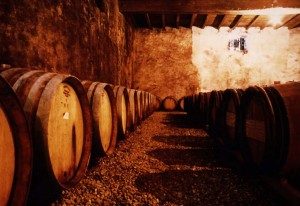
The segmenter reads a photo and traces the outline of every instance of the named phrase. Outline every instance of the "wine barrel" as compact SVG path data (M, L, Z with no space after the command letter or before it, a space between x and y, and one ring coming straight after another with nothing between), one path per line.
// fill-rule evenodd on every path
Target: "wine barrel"
M249 87L245 92L241 101L241 121L240 125L241 135L240 139L241 145L241 151L245 161L248 166L256 168L260 171L265 172L275 171L275 168L271 168L273 163L270 162L271 158L271 153L273 153L275 148L273 148L274 144L271 143L274 142L274 133L275 120L274 111L270 100L267 94L263 88L259 87Z
M177 102L176 98L171 96L167 96L163 101L163 104L162 102L164 110L169 111L173 111L175 110L177 106Z
M178 102L179 109L182 111L184 111L184 98L181 98Z
M155 110L160 110L161 108L161 103L162 101L160 97L156 96L155 99L155 104L154 102L155 106Z
M219 136L220 135L219 120L220 114L219 116L220 110L220 108L222 100L222 93L223 92L214 90L214 91L211 92L209 103L208 113L209 131L210 136L215 138Z
M19 71L23 73L14 84L13 88L19 98L24 110L33 135L33 178L30 195L30 201L35 202L43 202L50 197L49 195L56 195L62 189L74 186L84 175L88 165L91 149L91 115L87 97L83 87L78 79L72 76L62 75L52 73L38 72L20 70L14 75L19 75ZM9 81L14 78L12 74L8 80Z
M184 99L184 111L189 115L191 115L193 111L193 101L192 101L193 99L191 95L187 96L185 96Z
M149 99L150 111L150 115L152 115L155 109L154 106L154 98L155 98L153 94L149 93Z
M147 98L147 94L144 90L142 93L143 97L143 106L142 111L143 119L146 119L148 115L147 112L148 105Z
M274 149L274 153L272 154L272 158L277 157L276 161L272 161L276 168L276 170L278 165L281 173L288 179L288 181L290 184L296 187L300 190L300 123L299 119L300 115L300 109L299 105L300 99L300 82L293 82L285 84L278 84L265 88L265 89L272 104L275 117L275 133L276 141L272 142L272 145L276 145Z
M241 116L240 107L240 103L242 95L242 90L230 89L226 89L223 94L223 97L220 108L220 137L219 141L221 145L223 145L226 150L233 151L237 151L238 153L239 147L238 137L239 125Z
M92 157L98 157L103 154L107 155L112 154L115 148L117 139L117 115L116 104L113 90L112 86L108 84L97 82L87 81L83 81L82 83L85 89L92 110L93 122L93 130Z
M149 117L150 115L150 93L149 92L145 92L146 94L146 106L147 104L146 109L146 117Z
M208 118L209 104L210 92L204 92L202 97L201 100L200 104L202 117L201 120L202 120L202 124L204 125L208 124Z
M120 139L124 139L126 137L126 133L129 126L130 109L128 92L126 88L122 86L115 86L114 89L114 93L116 100L117 115L118 123L118 136Z
M137 91L132 89L130 89L129 92L130 111L130 122L129 120L130 125L131 126L129 126L131 130L134 130L136 128L138 119L138 98Z
M142 107L143 101L142 91L139 91L138 89L137 94L137 109L138 107L137 116L138 124L140 124L143 118L142 114L142 110L143 106Z
M29 128L27 124L24 112L14 92L7 82L0 76L0 177L0 204L3 205L20 205L18 206L26 205L27 196L29 191L32 168L32 145Z
M201 113L200 103L201 101L201 96L198 94L194 94L192 97L192 116L198 120L199 120Z

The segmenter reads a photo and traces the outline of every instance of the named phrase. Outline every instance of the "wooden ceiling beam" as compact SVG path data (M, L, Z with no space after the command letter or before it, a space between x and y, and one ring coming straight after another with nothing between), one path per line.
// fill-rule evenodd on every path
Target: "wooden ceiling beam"
M212 26L217 15L215 14L208 14L207 16L204 24L203 27L208 26Z
M238 24L242 17L242 15L237 15L229 26L230 28L234 29Z
M272 8L280 7L287 8L300 8L300 1L296 0L253 0L249 1L233 0L229 1L219 0L212 0L208 1L192 0L187 1L185 0L131 0L120 0L120 8L121 12L129 12L164 13L205 13L209 12L225 14L224 12L233 12L237 11L241 14L243 14L242 11L257 9Z
M236 27L244 27L246 28L250 23L253 19L253 15L243 15L239 20L239 21L236 25Z
M296 17L295 13L294 15L286 15L282 18L281 22L283 23L280 24L275 26L275 29L277 29L281 27L287 23L289 21L295 17Z
M190 25L190 27L191 29L193 25L194 26L195 21L197 17L197 14L192 14Z
M246 27L246 29L249 29L251 26L256 20L259 16L260 15L258 15L254 16L254 17L249 23Z
M284 26L289 27L287 28L292 29L298 26L300 22L300 14L299 14L297 15L296 15L288 21L282 26Z
M231 23L232 23L236 16L237 15L235 15L228 14L223 17L225 18L223 18L221 23L219 27L229 27Z
M266 15L259 15L256 19L251 25L251 27L259 27L261 29L266 28L264 27L268 26L268 21L269 17Z
M217 15L214 21L213 26L214 27L217 29L219 29L222 22L225 16L226 15Z

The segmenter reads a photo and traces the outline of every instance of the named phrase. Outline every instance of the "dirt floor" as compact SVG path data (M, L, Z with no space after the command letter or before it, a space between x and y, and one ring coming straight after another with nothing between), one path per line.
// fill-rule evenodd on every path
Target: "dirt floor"
M117 148L113 154L100 160L98 165L89 170L85 178L74 188L64 191L61 198L53 205L283 205L287 204L278 195L270 191L258 178L245 176L234 170L216 156L212 140L203 129L197 128L187 117L184 113L178 113L156 112L140 125L135 132L131 133L125 141L120 141Z

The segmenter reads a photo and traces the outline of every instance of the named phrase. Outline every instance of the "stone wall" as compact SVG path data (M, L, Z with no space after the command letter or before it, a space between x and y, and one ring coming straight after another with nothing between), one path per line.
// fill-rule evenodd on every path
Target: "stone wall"
M136 31L134 44L136 52L136 60L134 66L134 88L145 90L164 98L166 96L171 95L179 98L187 94L191 94L199 90L199 81L198 70L192 63L192 33L190 29L174 29L168 28L165 30L154 30L144 29Z
M271 28L266 28L262 30L255 28L251 28L246 31L244 28L237 28L233 31L228 28L222 28L218 30L208 26L204 29L193 27L193 62L198 69L201 76L201 91L210 91L214 89L221 90L228 88L245 88L251 85L269 85L274 83L274 81L279 81L282 83L293 80L300 81L299 50L299 31L290 31L286 28L282 28L275 30ZM228 41L239 36L245 36L248 53L243 53L239 51L233 51L228 49Z
M246 31L244 28L237 28L233 30L226 28L217 29L210 27L202 29L193 26L193 29L180 29L150 30L146 29L137 31L134 45L136 52L136 60L134 66L134 87L143 89L154 93L163 98L168 95L179 97L200 91L223 90L227 88L244 88L250 85L266 85L273 84L275 80L283 83L289 81L300 81L300 29L289 30L286 28L282 28L275 30L271 28L266 28L262 30L255 28L251 28ZM229 40L238 36L246 36L246 41L247 53L228 50L228 44Z
M289 43L287 65L287 70L285 70L289 73L295 74L294 77L295 78L287 78L290 80L300 81L300 28L296 28L292 30L290 30Z
M126 22L123 16L119 11L118 0L84 0L80 1L64 0L26 0L20 1L9 0L0 2L0 64L9 64L15 67L38 67L50 71L73 74L83 79L95 80L117 84L131 86L132 82L132 67L134 55L133 50L133 43L134 33L130 24Z

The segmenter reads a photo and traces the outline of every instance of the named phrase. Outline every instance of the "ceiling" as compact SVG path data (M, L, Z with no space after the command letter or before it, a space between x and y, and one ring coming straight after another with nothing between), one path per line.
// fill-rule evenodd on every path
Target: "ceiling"
M209 0L205 1L201 0L120 0L120 10L133 24L137 28L160 28L171 27L175 28L184 27L191 28L193 25L203 29L206 26L211 26L216 28L225 27L235 28L236 27L244 27L247 29L250 27L259 27L262 29L270 26L275 28L279 28L285 26L291 29L298 27L300 27L300 0L251 0L247 1L237 0ZM275 18L280 20L275 23L270 23L270 20Z

